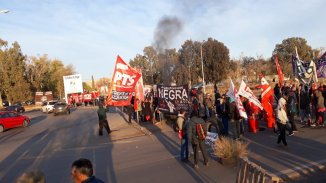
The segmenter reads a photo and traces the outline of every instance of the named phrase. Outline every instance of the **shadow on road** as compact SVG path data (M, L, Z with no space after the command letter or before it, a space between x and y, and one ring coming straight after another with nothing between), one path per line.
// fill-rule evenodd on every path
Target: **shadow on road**
M288 143L288 146L278 145L276 143L278 135L270 131L265 131L258 134L248 134L246 138L249 139L250 143L249 147L255 154L259 154L260 158L250 157L249 159L268 171L279 176L287 181L295 177L301 176L305 178L309 177L313 178L315 173L317 173L322 170L322 166L326 166L326 144L325 144L313 139L301 137L299 136L301 132L297 133L293 136L289 137L287 135L286 139Z
M34 117L30 119L31 121L29 125L30 126L38 124L38 123L47 118L47 116L45 115L39 115L41 116Z
M106 143L112 139L106 132L101 138L98 134L98 122L96 113L92 110L86 111L76 111L77 114L73 115L74 120L72 122L70 118L60 118L60 120L55 121L54 125L49 128L34 135L22 140L23 142L5 157L0 163L0 182L14 182L24 171L33 170L40 170L44 172L47 180L47 182L71 182L70 174L71 170L71 164L76 160L80 158L86 158L92 161L95 174L95 176L107 182L117 182L117 181L114 169L112 153L114 147L113 143ZM46 118L46 116L33 118L33 122L31 125L38 123ZM4 146L10 146L10 144L1 144Z
M168 136L164 133L163 133L162 129L155 125L150 122L141 122L140 125L150 131L158 140L168 151L183 168L188 172L190 176L192 176L195 181L199 183L214 182L216 180L212 180L208 177L204 175L203 174L202 176L200 172L194 170L192 166L192 163L185 163L181 161L179 156L175 156L180 154L180 144ZM191 150L189 145L189 147L189 153Z

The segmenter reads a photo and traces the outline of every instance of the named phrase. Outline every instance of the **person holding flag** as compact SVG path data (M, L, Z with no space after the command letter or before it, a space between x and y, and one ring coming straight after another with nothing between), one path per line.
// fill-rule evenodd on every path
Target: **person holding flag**
M229 117L230 125L232 128L233 133L233 137L234 139L238 139L240 136L240 125L239 120L241 117L246 119L248 118L245 110L241 101L238 93L234 86L233 82L230 78L230 86L229 90L227 94L230 97L229 102L230 104L228 116Z

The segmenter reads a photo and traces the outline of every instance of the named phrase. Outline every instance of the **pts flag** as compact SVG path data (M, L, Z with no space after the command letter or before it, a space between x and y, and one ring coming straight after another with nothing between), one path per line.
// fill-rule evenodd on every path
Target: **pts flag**
M132 96L132 92L134 92L135 86L141 75L140 73L124 62L120 56L118 54L117 58L114 73L112 78L112 82L107 102L107 105L116 106L125 106L130 104L130 101Z

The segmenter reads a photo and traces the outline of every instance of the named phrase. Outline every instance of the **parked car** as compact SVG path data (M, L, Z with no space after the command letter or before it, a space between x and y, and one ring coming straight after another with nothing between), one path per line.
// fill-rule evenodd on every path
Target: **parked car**
M0 132L2 132L7 129L23 126L23 127L27 127L30 123L30 121L29 117L21 115L15 112L11 111L0 111Z
M25 102L27 105L34 105L35 103L35 101L33 100L29 100Z
M6 111L10 111L21 112L19 113L25 112L25 108L23 106L19 105L14 105L6 107Z
M54 115L61 114L70 114L70 106L66 104L68 103L63 102L59 102L55 104L53 110Z
M43 103L42 108L42 112L47 113L53 112L53 108L54 106L58 101L53 100L51 101L47 101Z

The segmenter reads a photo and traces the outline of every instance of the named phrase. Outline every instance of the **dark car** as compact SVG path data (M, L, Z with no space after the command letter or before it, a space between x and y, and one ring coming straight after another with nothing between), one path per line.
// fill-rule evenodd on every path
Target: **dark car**
M19 105L14 105L6 107L6 111L9 111L22 112L20 113L25 112L25 108L23 106Z
M19 127L21 126L26 127L29 125L30 121L30 119L26 116L21 115L16 113L17 112L9 111L0 111L0 133L2 132L6 129L12 128Z
M70 114L70 107L67 103L63 102L58 102L54 105L53 110L54 115L61 114Z

